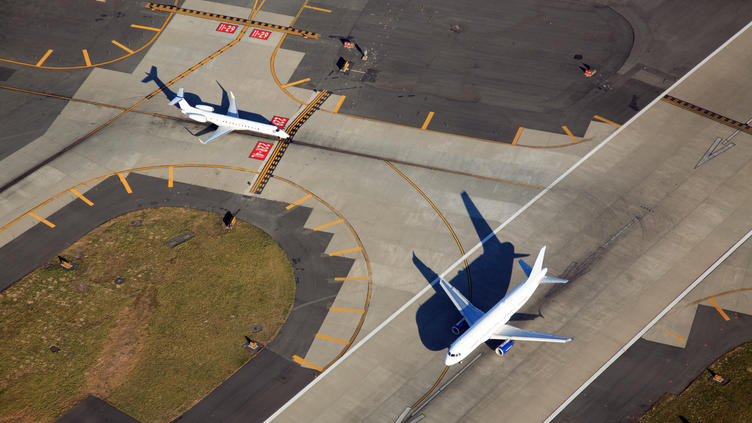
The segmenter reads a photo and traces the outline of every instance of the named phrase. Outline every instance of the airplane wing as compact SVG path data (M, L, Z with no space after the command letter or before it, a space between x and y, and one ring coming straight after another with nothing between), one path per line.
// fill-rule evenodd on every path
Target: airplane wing
M461 293L442 278L440 278L439 282L449 298L465 319L469 325L472 325L481 318L484 314L483 312L471 304Z
M228 133L233 131L233 128L220 126L205 140L200 140L202 144L207 144Z
M502 340L506 340L506 339L527 341L550 342L564 343L573 340L573 338L557 336L556 335L523 330L509 325L503 325L500 329L494 332L489 339Z
M236 100L234 95L231 91L230 94L230 101L227 113L228 116L234 117L238 118L238 112Z

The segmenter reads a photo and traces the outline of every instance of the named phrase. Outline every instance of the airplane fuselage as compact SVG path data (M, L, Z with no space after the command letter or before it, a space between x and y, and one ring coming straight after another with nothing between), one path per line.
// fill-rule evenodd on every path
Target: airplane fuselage
M186 102L181 105L181 111L190 118L203 123L207 122L212 123L218 126L226 127L230 127L234 130L247 131L268 135L282 139L288 138L288 134L276 126L259 122L234 117L199 109L190 105Z
M529 299L540 284L545 272L534 278L529 278L513 289L514 290L501 300L486 313L473 325L450 345L447 357L446 364L449 365L457 363L465 358L482 343L486 342L500 325L507 323L510 319Z

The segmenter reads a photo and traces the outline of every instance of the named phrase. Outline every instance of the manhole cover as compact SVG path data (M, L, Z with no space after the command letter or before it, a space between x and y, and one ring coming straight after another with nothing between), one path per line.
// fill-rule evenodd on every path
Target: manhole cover
M125 282L125 278L121 277L117 277L114 281L115 284L118 285L119 285Z
M263 330L262 326L257 324L254 324L249 327L251 333L258 333L262 331Z

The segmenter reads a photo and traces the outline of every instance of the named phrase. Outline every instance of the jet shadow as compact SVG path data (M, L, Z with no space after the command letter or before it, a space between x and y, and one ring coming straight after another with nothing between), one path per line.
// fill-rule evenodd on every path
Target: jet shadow
M224 89L220 82L216 81L222 93L221 97L220 104L215 104L203 101L200 96L192 92L184 91L183 97L194 107L199 104L210 105L216 113L222 114L226 114L229 108L230 103L228 91ZM160 88L162 93L166 96L167 100L171 101L178 95L160 79L158 74L158 70L156 66L152 66L142 81L142 83L154 82ZM245 111L238 109L238 118L269 124L271 124L270 120L259 114ZM217 126L213 124L209 124L209 128L203 130L196 134L201 134L213 131Z
M501 242L483 217L467 193L463 191L461 195L469 217L480 240L491 236L483 246L483 253L469 264L467 269L461 270L449 283L456 288L478 308L486 312L505 296L509 288L515 259L529 255L516 253L513 244L509 242ZM462 317L438 283L433 285L434 295L420 306L416 314L416 321L421 341L427 349L435 351L447 348L457 337L451 333L451 326L458 322ZM413 263L429 283L439 276L413 253ZM530 320L543 316L534 314L518 313L511 320Z

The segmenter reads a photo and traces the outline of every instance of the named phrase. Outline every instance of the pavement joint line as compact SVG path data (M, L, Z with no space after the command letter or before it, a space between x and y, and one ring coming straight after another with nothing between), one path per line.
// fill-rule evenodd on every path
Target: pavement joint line
M292 203L287 206L286 207L287 210L289 210L302 203L308 199L312 197L312 194L309 194L305 196Z
M622 126L618 128L575 163L544 189L520 208L465 254L453 263L436 278L407 301L362 338L359 342L351 347L340 357L329 365L321 374L292 397L273 414L266 419L264 423L271 422L291 405L323 379L327 375L387 326L398 316L424 295L429 292L438 281L446 276L458 265L473 254L500 231L545 195L576 169L600 150L607 145L629 125L640 117L660 101L660 97L653 100L631 118ZM752 22L750 22L664 91L663 95L680 84L746 30L752 26ZM626 350L624 347L622 352L617 354L599 370L596 375L589 379L543 422L548 423L557 415L608 366ZM734 250L752 235L752 230L733 247ZM693 288L692 284L680 297L676 302L685 296ZM630 346L643 334L638 334L626 347ZM658 321L661 313L650 325L651 327ZM647 331L649 327L642 330Z
M307 5L303 7L310 9L327 13L331 13L332 12L330 9L326 9L312 6Z
M592 117L603 122L613 125L617 127L620 127L621 125L617 123L602 117L598 115L595 115Z
M370 278L368 277L335 277L334 280L337 281L355 281L370 280Z
M53 49L49 49L43 56L36 64L35 66L37 67L41 67L42 65L48 58L53 52Z
M324 369L312 363L297 355L293 355L292 357L294 361L301 365L305 365L310 367L317 371L322 372L323 370Z
M308 78L305 78L300 80L288 83L283 85L282 88L285 88L301 84L307 82L308 82L312 79Z
M335 225L343 222L345 220L343 219L340 219L324 224L318 226L313 228L314 231L318 231Z
M174 184L173 182L174 180L174 168L173 166L169 166L168 171L169 176L168 183L168 188L173 188Z
M35 213L30 211L26 214L34 218L48 226L48 227L53 228L55 227L55 224L45 219Z
M335 311L339 311L344 312L355 313L364 314L365 312L365 310L353 309L342 308L334 307L330 307L330 309L328 310Z
M431 121L434 115L434 111L430 111L427 116L424 122L421 127L422 130L428 129L427 128Z
M111 124L141 104L149 100L153 97L195 70L212 60L227 49L239 42L247 31L249 27L246 24L239 33L236 38L219 50L215 52L168 82L164 84L131 106L121 112L104 123L93 129L86 134L60 150L43 160L2 186L0 188L1 193L49 163L53 161ZM257 10L251 13L252 18L258 11ZM259 10L263 5L266 0L262 0ZM165 22L163 26L167 24L169 17Z
M319 338L339 343L347 345L350 342L336 338L321 334L322 333L318 333L315 335L318 339Z
M87 49L82 49L82 55L83 55L86 66L91 66L91 61Z
M567 126L563 126L561 127L564 131L569 137L571 140L572 138L573 143L579 143L579 141L573 134L569 129Z
M134 52L134 51L120 43L115 40L111 40L111 43L119 47L124 50L130 54L133 54Z
M717 303L713 297L708 298L708 300L711 304L718 312L725 321L729 321L730 319L726 313L723 310Z
M117 173L117 175L119 178L126 191L128 194L132 194L132 190L126 179L123 175L122 173Z
M511 144L514 145L516 145L518 141L518 140L522 133L524 129L522 126L520 126L517 131Z
M70 191L72 193L80 199L90 206L94 206L94 203L87 198L82 194L75 189L76 188L71 188Z
M133 24L129 25L134 28L152 31L157 31L157 32L161 31L161 29L152 27L139 25Z
M330 256L335 256L345 254L362 250L362 247L356 247L354 248L348 249L330 253L327 254Z
M683 109L699 115L742 132L752 135L752 126L746 123L740 122L709 110L672 96L667 94L666 94L660 99L662 100Z
M686 344L687 340L687 339L666 328L661 328L663 332L672 337L685 344Z

